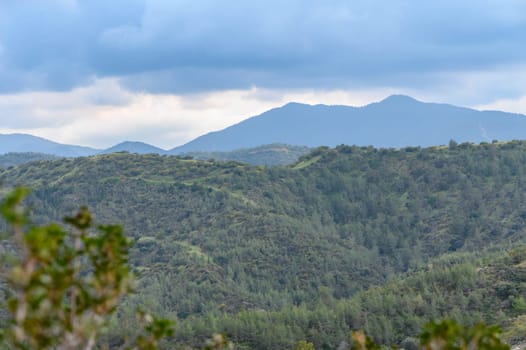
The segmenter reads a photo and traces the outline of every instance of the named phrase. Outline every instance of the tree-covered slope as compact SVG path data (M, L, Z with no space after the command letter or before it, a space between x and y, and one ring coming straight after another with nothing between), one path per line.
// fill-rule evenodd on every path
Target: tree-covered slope
M449 147L390 149L382 149L341 146L334 149L319 148L289 167L255 167L234 162L206 162L170 156L115 154L28 164L0 171L0 180L7 186L23 184L34 188L29 203L36 221L57 220L86 203L100 222L121 222L129 236L136 240L131 261L140 277L136 302L160 313L175 315L182 319L195 315L246 310L278 310L289 306L315 303L320 297L320 290L334 299L350 298L373 286L382 285L397 274L413 270L445 253L460 251L480 251L492 246L509 246L524 241L526 223L526 142L516 142L474 145L451 143Z
M59 157L48 154L38 153L21 153L12 152L0 155L0 166L5 168L31 162L47 160L53 160L59 158Z
M246 149L240 149L228 152L190 152L181 155L184 156L189 156L195 159L206 160L235 161L255 165L266 165L270 166L279 165L288 165L296 162L300 157L305 155L310 152L311 149L307 147L281 144L272 144Z
M100 151L99 154L106 154L120 152L126 152L140 154L165 154L166 152L165 150L148 144L143 142L131 141L125 141L111 147L107 149Z
M362 330L380 344L401 346L406 349L417 349L417 336L427 322L444 318L456 319L463 324L472 325L481 321L490 324L500 324L504 330L503 337L509 344L520 344L526 342L526 251L524 246L507 252L473 253L452 253L432 260L432 264L416 271L394 277L385 285L372 287L347 299L334 299L327 289L321 288L316 302L298 306L288 305L278 311L246 310L233 314L226 313L203 316L195 316L181 321L177 326L175 341L181 344L199 344L210 330L227 334L242 348L257 349L292 349L294 344L303 339L314 343L317 349L335 349L344 342L349 342L349 330Z

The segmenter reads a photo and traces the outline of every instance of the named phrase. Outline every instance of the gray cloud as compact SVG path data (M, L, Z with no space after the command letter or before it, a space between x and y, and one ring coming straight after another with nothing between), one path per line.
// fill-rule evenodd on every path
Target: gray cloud
M468 0L464 1L400 0L387 1L305 0L277 1L145 0L11 1L0 2L0 93L33 90L66 90L89 84L94 78L117 77L128 89L158 93L174 92L181 93L257 86L271 88L334 88L396 86L411 88L444 83L437 73L489 70L503 66L526 63L526 49L523 38L526 33L526 2L519 0Z

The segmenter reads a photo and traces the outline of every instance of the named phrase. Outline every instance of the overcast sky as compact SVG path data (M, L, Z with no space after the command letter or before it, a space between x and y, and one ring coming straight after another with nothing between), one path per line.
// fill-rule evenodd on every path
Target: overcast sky
M498 109L526 114L526 0L260 0L0 0L0 133L22 132L38 135L60 142L105 147L124 140L139 140L169 149L209 131L220 129L290 101L310 103L361 105L382 99L393 93L407 94L425 101L444 102L483 109Z

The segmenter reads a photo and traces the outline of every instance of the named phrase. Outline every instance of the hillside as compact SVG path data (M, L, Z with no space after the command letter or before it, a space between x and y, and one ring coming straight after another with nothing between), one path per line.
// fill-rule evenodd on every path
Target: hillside
M182 146L172 149L169 153L176 154L194 151L227 151L235 149L253 147L264 144L281 143L311 147L326 146L334 147L341 144L365 146L372 145L376 147L437 146L446 144L452 139L461 142L481 142L485 141L522 139L526 138L526 117L522 115L493 111L481 111L444 104L425 103L406 96L395 95L377 103L373 103L363 107L312 105L290 103L280 108L276 108L227 128L201 136Z
M341 146L334 149L318 148L290 167L255 167L234 162L207 162L169 156L125 154L121 153L27 164L0 171L0 181L8 186L23 184L34 188L28 202L36 222L55 220L73 212L80 204L87 204L99 222L121 222L128 234L135 242L131 263L140 276L137 296L128 300L121 315L125 321L132 317L133 305L140 305L159 313L183 319L255 310L277 312L291 306L313 305L324 299L347 300L411 271L418 271L444 254L477 252L514 246L526 241L526 142L515 142L474 145L451 143L449 147L389 149ZM456 314L445 304L438 303L421 315ZM519 281L517 287L502 290L503 300L509 297L526 297ZM483 304L471 320L491 314ZM368 329L383 327L383 320L364 325ZM249 334L235 336L242 342L249 341ZM395 332L392 339L400 341L402 335ZM510 319L512 312L503 314L501 319Z
M195 159L204 160L235 161L255 165L266 165L270 166L281 165L288 165L296 162L300 157L305 155L311 151L308 147L279 144L272 144L246 149L241 149L228 152L192 152L181 154L181 156L189 156Z
M125 141L102 151L98 154L106 154L120 152L126 152L138 154L166 154L166 151L162 149L148 144L143 142Z
M313 304L296 306L288 305L277 311L246 310L235 314L224 314L205 317L193 317L180 322L177 326L175 341L180 344L198 344L206 338L210 329L230 335L235 342L251 349L292 349L296 342L305 339L314 343L317 349L335 349L344 342L349 342L349 330L361 329L381 344L390 345L395 344L406 349L417 349L418 341L416 337L421 331L422 325L433 319L452 318L464 324L474 324L482 320L492 324L500 324L504 329L503 338L510 344L523 344L526 340L525 325L526 317L526 246L508 252L477 254L447 254L435 260L427 267L394 278L384 285L361 292L348 299L334 299L326 289L320 289L318 300Z
M38 153L30 153L32 152L24 153L20 153L10 152L12 153L0 154L0 166L5 168L18 165L36 161L51 160L57 159L59 157L48 154Z

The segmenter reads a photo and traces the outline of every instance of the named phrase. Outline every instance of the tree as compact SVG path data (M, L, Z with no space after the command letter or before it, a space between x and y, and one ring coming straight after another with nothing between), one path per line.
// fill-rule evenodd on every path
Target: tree
M510 350L509 345L503 343L499 336L501 332L500 328L495 326L485 326L482 322L471 327L464 327L452 320L444 320L440 322L431 322L425 326L420 338L421 347L426 350L446 349L449 350L467 350L471 349L486 350Z
M506 344L498 337L501 332L500 327L492 326L487 326L481 323L475 325L471 327L465 327L452 320L444 320L439 322L431 322L426 325L420 336L420 349L425 350L509 350L510 346ZM353 332L351 335L353 342L352 350L375 350L381 348L361 332Z
M315 350L314 344L313 343L302 340L302 341L297 342L294 347L294 350Z
M29 190L22 188L18 188L9 194L0 208L2 216L13 228L17 251L8 278L14 295L7 302L11 318L9 327L3 331L4 343L8 348L24 350L43 349L71 350L76 349L91 350L96 344L96 339L123 296L130 292L133 278L127 265L128 253L130 243L125 236L121 227L116 225L100 225L94 233L91 215L86 208L81 208L75 217L66 218L65 222L74 227L70 233L57 223L38 227L30 223L21 203ZM125 344L122 348L137 350L156 350L160 339L173 333L171 320L157 319L143 312L138 315L146 325L144 330L129 344Z

